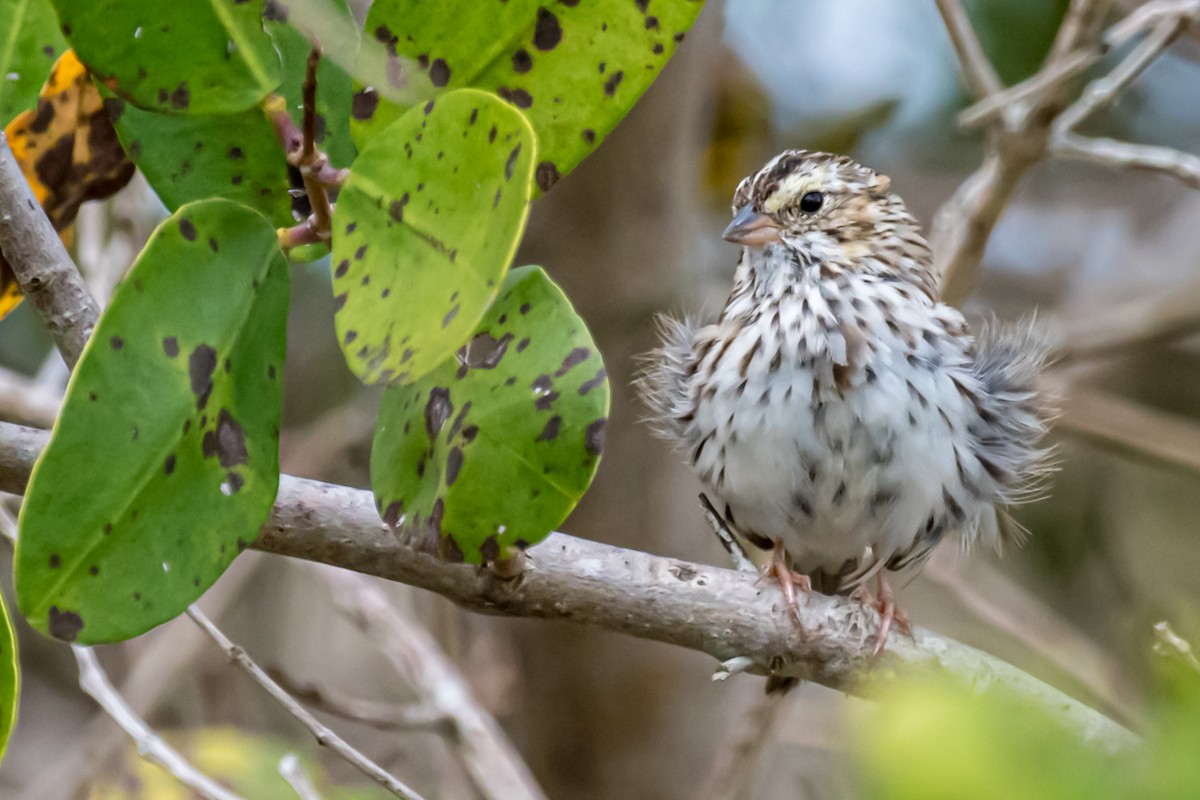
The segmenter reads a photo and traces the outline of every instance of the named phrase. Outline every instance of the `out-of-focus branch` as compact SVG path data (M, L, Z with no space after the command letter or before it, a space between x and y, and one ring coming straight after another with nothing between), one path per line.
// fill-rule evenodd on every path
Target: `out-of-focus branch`
M987 97L1001 91L1003 86L995 69L985 53L972 25L961 0L935 0L937 7L954 48L961 71L968 86L977 97Z
M293 789L300 800L322 800L320 795L303 769L298 756L294 753L288 752L282 757L278 766L278 772Z
M1080 436L1130 455L1150 458L1172 466L1200 473L1200 424L1187 418L1152 409L1138 403L1097 389L1076 384L1055 428L1069 434Z
M739 800L753 796L754 780L757 776L756 768L763 750L772 740L783 711L787 708L789 695L761 694L741 714L739 718L730 726L724 742L715 754L708 778L698 795L698 800Z
M4 133L0 130L0 247L12 270L22 291L37 311L69 366L76 362L99 317L99 308L50 221L43 212L9 147Z
M1184 181L1187 185L1200 188L1200 159L1171 149L1082 137L1073 130L1084 119L1119 93L1186 28L1200 18L1200 0L1165 0L1136 9L1102 35L1102 24L1112 5L1111 0L1072 0L1045 62L1036 74L1015 87L991 93L960 115L963 126L983 126L985 134L984 162L936 213L930 237L942 282L942 294L951 303L962 299L971 286L991 232L1024 174L1047 155L1083 158L1131 169L1156 171ZM1080 98L1072 103L1073 78L1108 50L1144 34L1143 38L1110 74L1092 83ZM955 43L966 41L961 30L965 16L939 0L938 6ZM967 64L966 50L956 44L962 64Z
M140 756L166 770L179 781L205 800L242 800L240 796L226 789L196 769L132 711L112 685L91 648L73 645L72 649L79 667L79 684L134 741Z
M311 683L300 681L278 668L268 668L268 673L287 692L310 707L327 714L363 724L382 730L403 731L426 731L452 737L458 735L454 722L438 709L427 703L388 703L343 696Z
M55 393L41 386L35 381L11 370L0 367L0 419L7 421L39 428L50 428L56 419L62 399Z
M545 796L525 764L492 716L479 705L466 681L426 630L400 613L378 586L373 585L366 577L342 570L320 570L333 592L335 606L378 647L405 681L413 688L423 704L436 710L453 723L455 734L449 741L480 792L490 800L545 800Z
M229 659L271 695L294 718L313 735L319 744L331 750L396 796L408 800L422 800L421 796L352 746L318 720L283 689L239 646L234 643L222 632L196 607L192 606L186 612L198 626L225 652Z

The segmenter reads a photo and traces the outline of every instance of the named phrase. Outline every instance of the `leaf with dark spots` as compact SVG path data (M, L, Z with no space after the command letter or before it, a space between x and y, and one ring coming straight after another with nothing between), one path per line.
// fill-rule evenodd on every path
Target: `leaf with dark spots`
M543 192L547 192L561 177L555 164L549 161L544 161L538 164L535 174L535 178L538 188Z
M615 93L617 88L624 78L624 70L617 70L610 75L608 79L604 83L604 91L607 96L612 97Z
M205 432L202 441L202 453L205 458L216 456L221 467L228 469L234 466L247 463L248 454L245 445L245 433L242 427L232 416L226 408L219 412L216 428Z
M334 229L348 232L333 239L335 324L346 362L365 383L405 382L417 379L460 348L490 304L514 254L527 217L536 146L534 135L521 113L492 95L467 89L442 94L435 104L415 107L365 148L352 168L336 204ZM411 341L407 347L384 348L387 338ZM493 146L487 140L490 129L501 142ZM346 331L354 330L353 346L346 346ZM377 291L361 291L368 281Z
M459 447L452 447L447 454L445 479L447 487L453 485L457 478L463 462L463 450Z
M553 50L562 41L563 33L558 17L551 11L543 7L538 9L533 38L533 43L536 48L543 51Z
M690 29L704 3L693 0L662 0L654 5L651 17L629 0L592 0L588 3L539 0L508 0L488 3L486 14L478 0L423 3L412 0L373 0L367 13L366 31L382 25L402 34L393 43L397 59L420 64L427 74L418 74L397 93L384 87L382 76L373 80L383 94L369 119L353 120L352 131L361 146L382 133L409 108L419 107L429 96L442 96L445 84L474 87L496 94L524 110L537 135L540 161L546 166L536 172L538 192L544 192L577 166L629 111L673 53L677 44L667 33ZM366 75L375 59L367 52L359 52L358 72ZM437 59L452 67L452 77L441 73ZM597 81L596 67L605 64Z
M438 58L431 63L429 70L429 76L432 83L435 87L443 87L447 85L450 79L451 71L444 59Z
M590 424L585 431L585 445L588 453L598 456L602 453L605 439L606 419L599 419Z
M606 371L603 367L598 370L593 378L580 385L578 391L581 395L585 395L592 390L606 384Z
M572 349L564 358L558 369L554 374L554 377L560 378L566 374L570 369L586 360L590 356L592 351L590 349L581 347Z
M444 387L434 387L430 391L424 414L425 418L425 429L430 438L435 437L442 426L451 415L453 410L453 406L450 400L449 389Z
M589 449L587 426L608 413L608 385L586 329L562 294L539 267L522 267L511 272L469 342L412 386L392 386L385 392L371 457L372 485L377 497L404 501L410 517L398 530L413 546L430 551L457 553L471 563L479 563L494 554L503 559L521 543L537 542L562 521L588 486L598 461ZM456 410L445 395L445 411L434 414L435 394L452 386ZM574 368L585 361L592 367Z
M88 622L73 633L76 641L91 644L133 637L181 613L220 576L232 559L235 539L253 541L269 512L277 490L281 385L269 378L269 368L283 361L289 288L287 263L279 249L275 227L267 218L234 202L214 199L186 206L159 225L95 326L93 342L78 362L54 434L41 457L24 499L16 584L21 610L41 632L60 636L73 622L66 609ZM190 243L180 232L184 218L197 232L220 231L220 251ZM64 485L74 486L76 501L63 502ZM132 586L143 598L134 603Z
M519 143L510 153L505 163L504 170L505 180L510 180L513 174L513 170L521 149L521 145Z
M121 337L117 336L111 336L109 342L110 340L110 346L115 350L121 350L124 346L124 341Z
M536 440L540 442L545 441L552 441L558 437L562 426L562 416L555 415L548 420Z
M210 345L202 344L195 348L189 357L189 376L191 391L196 397L196 409L204 409L213 387L212 376L215 370L217 359L217 353Z
M51 605L48 612L47 630L51 636L66 642L74 642L84 626L83 618L77 613L72 611L60 610L57 606Z
M367 87L352 94L351 112L353 119L361 121L369 121L373 116L379 104L379 96L374 88Z

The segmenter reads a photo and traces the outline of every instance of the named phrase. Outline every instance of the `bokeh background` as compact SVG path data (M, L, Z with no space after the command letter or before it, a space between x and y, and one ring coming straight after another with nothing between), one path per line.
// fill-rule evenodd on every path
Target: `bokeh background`
M1073 161L1047 161L1032 169L994 232L966 309L973 320L1031 314L1066 355L1051 377L1065 394L1065 416L1054 436L1062 461L1050 497L1016 514L1034 534L1028 546L1003 558L943 551L900 596L916 622L1002 657L1130 724L1137 724L1146 690L1152 623L1163 618L1189 633L1200 623L1200 351L1200 193L1168 179ZM710 0L696 27L646 96L596 153L536 205L516 263L541 263L572 297L604 354L615 394L607 448L595 485L562 529L576 535L689 560L724 563L695 500L699 486L676 455L648 434L631 383L638 355L654 346L653 316L661 311L717 312L729 286L737 251L719 239L736 182L783 147L843 151L887 174L918 217L926 222L981 158L981 142L957 129L954 115L966 105L950 44L931 0ZM711 772L745 715L760 704L763 680L745 676L714 684L712 660L699 654L562 624L479 617L415 589L388 587L392 599L428 626L511 736L551 798L654 800L704 796ZM272 765L283 747L319 755L306 735L184 619L126 645L101 649L103 660L130 701L161 730L191 732L181 740L203 763ZM213 588L203 605L262 663L342 694L389 703L405 701L405 689L372 645L340 618L309 566L250 552ZM22 627L23 692L20 722L0 775L4 798L184 797L131 758L126 740L80 691L70 652ZM344 365L333 334L327 261L295 269L281 462L286 472L365 488L377 391L361 388ZM855 759L847 724L861 724L864 703L806 684L788 697L758 766L753 798L836 798L856 796ZM1184 36L1113 105L1088 124L1087 132L1200 152L1200 41ZM102 296L164 213L142 181L80 215L75 247L79 261ZM1008 84L1031 74L1045 54L1067 0L975 0L967 3L984 45ZM66 376L28 304L0 323L4 418L36 420ZM436 798L476 797L443 741L433 733L385 731L337 721L354 743ZM323 759L333 778L357 782L344 765Z

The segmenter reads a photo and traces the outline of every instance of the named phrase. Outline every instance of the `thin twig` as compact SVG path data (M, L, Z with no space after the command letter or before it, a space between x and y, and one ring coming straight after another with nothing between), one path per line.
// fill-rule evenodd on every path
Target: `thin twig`
M303 769L298 756L292 752L287 752L280 760L278 767L278 772L293 789L301 800L322 800L321 796Z
M1200 424L1188 418L1160 411L1098 389L1078 385L1073 388L1063 414L1056 426L1059 431L1085 438L1136 457L1150 458L1174 467L1200 473Z
M1101 137L1085 137L1074 134L1058 137L1052 148L1053 154L1060 157L1077 158L1126 169L1149 172L1172 178L1193 189L1200 189L1200 157L1166 147L1129 143Z
M241 800L240 796L226 789L196 769L132 711L112 685L91 648L71 645L79 668L79 684L82 690L94 699L115 722L133 739L142 758L167 770L173 777L206 800Z
M478 704L467 682L425 629L401 613L382 591L365 577L338 570L319 570L333 591L335 607L366 635L425 704L435 708L453 723L457 734L449 740L479 791L490 800L545 800L545 796L528 768L493 717Z
M453 720L440 710L428 703L387 703L342 696L308 682L300 682L278 668L270 668L267 672L285 691L314 709L344 719L357 722L382 730L425 731L451 737L459 735Z
M996 94L1004 88L994 67L984 51L961 0L935 0L937 6L955 51L960 68L967 85L977 97L984 98Z
M223 650L233 663L240 668L265 690L304 727L311 733L320 745L327 747L398 797L408 800L421 800L421 796L349 744L317 719L285 691L237 645L230 640L195 606L191 606L187 612L194 622Z
M325 185L316 177L328 163L327 157L316 148L316 115L317 71L322 53L320 46L314 43L309 53L306 64L306 73L302 88L303 102L303 129L301 154L297 165L301 174L313 213L318 234L324 240L330 239L332 227L332 209Z
M1009 107L1031 101L1054 91L1098 61L1104 53L1099 47L1073 52L1041 69L1028 79L982 99L960 112L957 119L960 127L970 129L991 123Z
M42 210L7 143L4 133L0 130L0 247L25 295L37 311L67 364L73 368L99 318L99 308L49 219Z

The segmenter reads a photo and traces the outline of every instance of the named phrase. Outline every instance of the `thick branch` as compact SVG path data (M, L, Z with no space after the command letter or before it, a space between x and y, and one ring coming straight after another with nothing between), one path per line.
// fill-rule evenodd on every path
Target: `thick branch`
M36 309L69 366L74 366L99 316L99 309L53 226L42 210L13 155L4 133L0 130L0 247L25 295Z
M1002 687L1044 707L1086 739L1113 750L1134 741L1131 733L1106 717L1010 665L974 649L918 628L912 638L892 632L883 657L870 659L878 616L856 600L815 595L800 607L802 637L789 619L776 589L744 573L626 550L557 533L528 551L528 564L520 580L506 581L471 565L449 564L405 546L380 521L369 492L284 475L276 504L255 545L256 549L346 568L434 591L470 609L486 613L568 621L697 650L752 673L796 676L854 694L869 694L873 684L886 682L898 674L937 674L982 690ZM0 422L0 490L22 494L33 463L49 434Z

